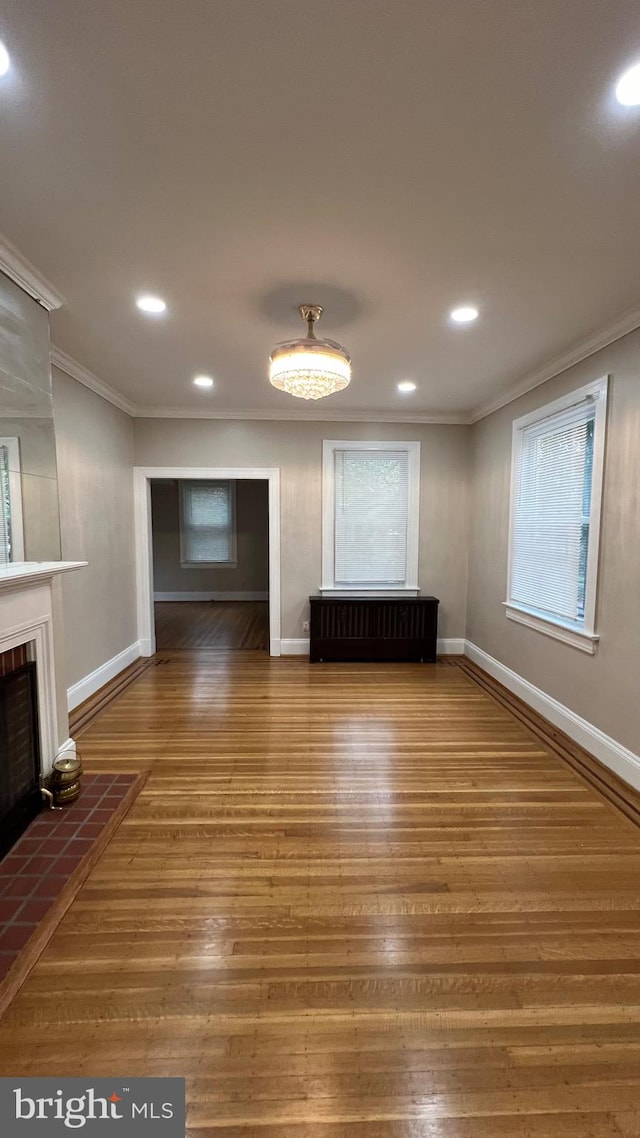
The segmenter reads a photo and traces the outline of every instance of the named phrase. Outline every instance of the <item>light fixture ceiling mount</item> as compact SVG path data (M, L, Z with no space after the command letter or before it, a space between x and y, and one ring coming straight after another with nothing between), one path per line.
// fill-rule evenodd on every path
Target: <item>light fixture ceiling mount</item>
M298 309L301 317L307 324L307 335L299 339L280 343L272 352L269 362L269 379L273 386L298 398L317 399L330 395L347 387L351 379L351 358L344 347L332 340L317 338L313 327L323 314L323 307L315 304L301 304Z

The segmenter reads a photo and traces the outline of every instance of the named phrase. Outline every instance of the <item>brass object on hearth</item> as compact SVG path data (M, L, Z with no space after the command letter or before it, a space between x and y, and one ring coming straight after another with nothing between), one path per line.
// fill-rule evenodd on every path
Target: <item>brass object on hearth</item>
M55 805L62 805L75 800L79 795L81 791L80 777L82 773L82 762L76 755L68 755L63 757L56 759L53 765L50 778L50 789L53 794Z
M56 805L63 805L75 800L80 795L81 789L81 784L79 780L66 786L56 787L54 795Z

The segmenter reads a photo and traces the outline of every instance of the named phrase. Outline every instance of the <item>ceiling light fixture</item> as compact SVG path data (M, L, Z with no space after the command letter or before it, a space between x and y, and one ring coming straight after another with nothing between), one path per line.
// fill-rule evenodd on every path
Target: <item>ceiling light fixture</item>
M416 391L416 385L414 382L406 380L407 381L402 381L397 384L397 388L399 392L406 393L410 393Z
M615 94L618 102L625 106L635 106L640 105L640 63L633 66L623 73L616 85Z
M0 39L0 76L4 75L9 71L11 63L9 52L3 42Z
M351 359L345 348L332 340L315 338L314 325L322 316L323 308L319 305L301 304L298 310L303 320L307 322L307 337L282 343L276 346L269 359L269 379L273 386L295 397L314 400L330 395L347 387L351 379Z
M166 302L157 296L149 295L141 295L136 300L137 308L147 314L156 315L164 313L167 307Z
M193 380L194 385L204 389L211 389L214 385L214 380L210 376L202 375L197 375Z
M472 306L461 306L450 311L450 318L453 322L461 324L470 323L476 320L479 314L477 309Z

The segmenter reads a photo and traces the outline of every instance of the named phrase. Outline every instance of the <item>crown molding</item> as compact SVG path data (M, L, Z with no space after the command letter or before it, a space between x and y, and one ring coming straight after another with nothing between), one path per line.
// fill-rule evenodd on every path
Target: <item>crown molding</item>
M558 376L571 367L581 362L607 346L640 327L640 307L627 312L594 334L576 343L572 347L543 366L522 379L493 400L479 406L468 418L468 422L475 423L512 402L529 391Z
M52 311L61 307L66 303L64 296L30 263L6 237L0 235L0 270L39 303L48 311Z
M289 421L415 423L445 425L467 425L470 421L467 415L457 414L430 414L375 411L369 412L345 411L337 413L298 409L284 410L258 409L213 409L140 407L130 401L56 346L51 345L51 364L56 367L132 417L141 418Z
M52 344L51 349L51 364L79 382L110 403L131 416L135 414L135 406L118 392L81 365L71 357Z
M331 422L393 423L449 425L468 425L470 421L468 415L451 413L432 414L373 411L314 412L301 410L221 409L154 408L136 407L133 412L135 418L202 419Z
M471 425L486 417L640 327L640 307L625 313L593 335L580 341L536 371L530 373L493 400L479 406L471 413L436 413L377 411L344 411L292 409L274 409L170 408L136 406L57 347L51 346L51 363L129 415L136 418L334 422L389 423L447 425ZM3 246L0 241L0 267Z

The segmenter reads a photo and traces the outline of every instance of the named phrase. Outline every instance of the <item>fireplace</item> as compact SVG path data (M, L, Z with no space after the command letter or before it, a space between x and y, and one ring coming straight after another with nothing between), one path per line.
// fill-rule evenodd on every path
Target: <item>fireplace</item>
M36 662L27 661L0 676L0 858L7 853L42 807L42 797L40 791L40 755L36 674Z
M61 574L80 568L86 563L72 562L30 563L24 562L0 566L0 854L5 853L41 806L40 784L47 781L57 757L75 753L75 743L67 737L66 688L62 669L56 667L56 656L62 646L61 610L62 606Z

